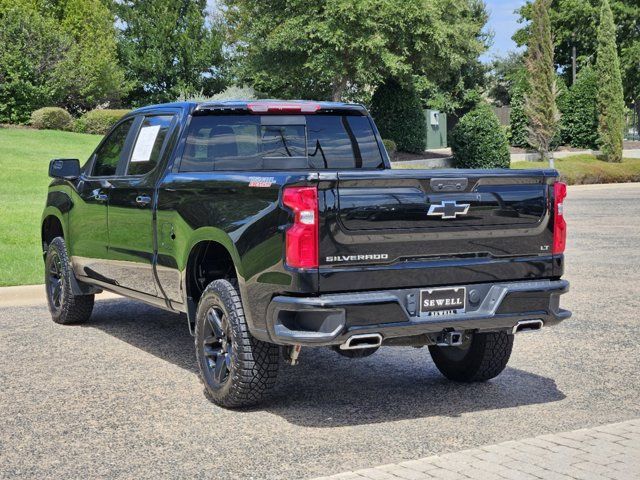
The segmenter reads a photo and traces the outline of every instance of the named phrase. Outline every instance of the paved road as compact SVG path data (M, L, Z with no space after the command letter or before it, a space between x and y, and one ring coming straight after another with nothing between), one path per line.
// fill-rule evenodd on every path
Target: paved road
M569 223L568 275L573 287L563 303L575 313L571 320L556 328L518 338L509 368L498 378L483 385L456 385L441 379L425 349L384 349L367 359L347 360L328 350L303 350L299 367L283 367L275 394L263 407L241 413L222 410L205 401L195 370L192 342L182 318L122 299L99 301L90 324L66 328L50 322L45 306L0 308L0 476L12 478L162 477L235 478L309 478L542 435L607 424L640 417L640 342L637 335L640 298L640 184L571 188L566 206Z

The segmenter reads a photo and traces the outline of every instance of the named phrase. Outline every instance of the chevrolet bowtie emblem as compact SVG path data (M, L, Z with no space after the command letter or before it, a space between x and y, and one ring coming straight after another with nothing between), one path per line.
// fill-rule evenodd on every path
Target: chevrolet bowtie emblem
M445 219L455 219L459 215L466 215L469 209L470 204L459 204L455 201L443 201L438 204L431 204L429 208L428 215L433 216L439 216Z

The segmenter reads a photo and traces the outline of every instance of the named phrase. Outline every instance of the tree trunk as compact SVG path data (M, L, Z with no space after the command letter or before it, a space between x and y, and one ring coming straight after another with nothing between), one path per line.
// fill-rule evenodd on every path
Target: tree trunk
M337 78L333 80L332 89L332 100L337 102L342 100L343 95L347 85L346 79L342 78Z

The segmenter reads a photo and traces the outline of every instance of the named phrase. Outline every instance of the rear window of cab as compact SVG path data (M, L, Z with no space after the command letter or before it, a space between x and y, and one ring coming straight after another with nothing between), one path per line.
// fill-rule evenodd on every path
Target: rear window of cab
M179 167L180 172L202 172L218 170L357 169L378 169L384 167L383 159L369 117L357 115L202 115L192 117L189 127L186 144Z

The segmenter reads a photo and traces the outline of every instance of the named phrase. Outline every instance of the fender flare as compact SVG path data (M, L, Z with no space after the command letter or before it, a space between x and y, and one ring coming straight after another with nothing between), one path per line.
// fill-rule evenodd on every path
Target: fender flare
M197 309L197 304L187 296L187 291L186 286L188 262L194 250L199 243L206 242L213 242L222 246L229 254L233 263L238 281L238 287L242 292L244 289L244 272L240 255L232 238L224 231L214 227L201 227L193 232L189 239L188 243L189 247L184 250L184 254L181 260L181 264L183 268L181 279L184 300L190 333L194 335L195 318Z

